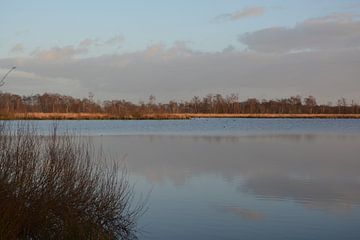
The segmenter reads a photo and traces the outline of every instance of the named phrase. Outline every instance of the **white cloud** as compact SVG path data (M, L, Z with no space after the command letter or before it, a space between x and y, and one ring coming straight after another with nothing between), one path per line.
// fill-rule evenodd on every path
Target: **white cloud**
M252 17L261 16L265 14L266 10L264 7L255 6L253 7L245 8L245 9L231 13L228 13L220 15L214 18L214 21L217 22L230 21L234 21L241 20L245 18Z

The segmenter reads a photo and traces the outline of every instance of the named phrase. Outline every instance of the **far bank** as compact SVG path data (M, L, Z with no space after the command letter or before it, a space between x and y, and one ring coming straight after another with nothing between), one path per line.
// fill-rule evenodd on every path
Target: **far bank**
M177 120L199 118L289 118L330 119L360 119L360 114L222 114L200 113L188 113L172 114L168 113L160 114L145 114L137 116L130 115L124 116L120 116L107 114L95 113L42 113L36 112L34 113L19 113L3 115L0 115L0 120Z

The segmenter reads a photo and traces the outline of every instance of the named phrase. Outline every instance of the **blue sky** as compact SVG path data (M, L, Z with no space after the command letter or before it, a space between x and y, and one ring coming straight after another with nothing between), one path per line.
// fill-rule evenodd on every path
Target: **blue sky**
M3 90L21 94L31 94L47 92L56 92L78 96L86 96L90 90L100 99L109 98L126 98L135 101L155 93L160 100L179 99L210 93L238 93L244 98L248 97L271 98L300 94L305 95L312 94L318 96L324 102L345 96L360 102L359 60L360 56L360 0L192 0L172 1L158 0L146 1L142 0L124 1L117 0L87 1L83 0L41 1L0 0L1 11L0 18L0 75L13 65L19 67L11 75Z
M275 1L205 0L193 1L189 0L175 1L157 0L149 1L140 0L126 1L107 0L103 1L66 0L60 1L45 1L41 0L23 1L17 0L5 1L1 0L2 11L0 18L0 28L2 32L0 39L0 55L6 57L14 43L21 42L28 51L38 48L45 48L55 46L63 46L77 43L86 38L93 38L106 39L116 35L122 35L125 39L124 46L117 50L121 52L139 50L152 43L161 42L167 44L171 44L176 41L187 41L196 49L207 51L219 51L231 44L237 47L244 47L236 40L239 34L273 26L292 26L306 19L324 16L333 12L346 12L354 9L350 7L354 5L360 1L332 0L279 0ZM252 6L261 6L266 8L265 15L257 17L251 17L237 21L214 23L212 19L221 14L231 13Z

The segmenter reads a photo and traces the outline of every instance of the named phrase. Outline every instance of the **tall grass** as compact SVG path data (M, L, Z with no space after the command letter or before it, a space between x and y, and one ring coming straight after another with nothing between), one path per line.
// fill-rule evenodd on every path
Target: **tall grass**
M142 204L133 204L133 189L126 177L126 173L115 164L110 167L104 166L102 154L96 154L91 144L78 137L73 137L69 135L61 136L57 135L56 126L49 136L40 136L36 129L26 124L20 124L15 127L0 122L0 239L136 239L137 227L137 219L143 208Z

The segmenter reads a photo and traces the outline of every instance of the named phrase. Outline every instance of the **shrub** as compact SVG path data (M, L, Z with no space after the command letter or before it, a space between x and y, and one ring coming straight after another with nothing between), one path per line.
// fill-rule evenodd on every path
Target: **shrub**
M137 228L136 222L143 208L141 204L133 205L133 189L126 177L126 171L120 169L118 165L114 163L109 167L105 162L102 154L97 154L91 143L78 136L58 135L56 126L49 136L42 136L32 127L27 124L19 124L15 127L1 122L0 127L0 239L136 239Z

